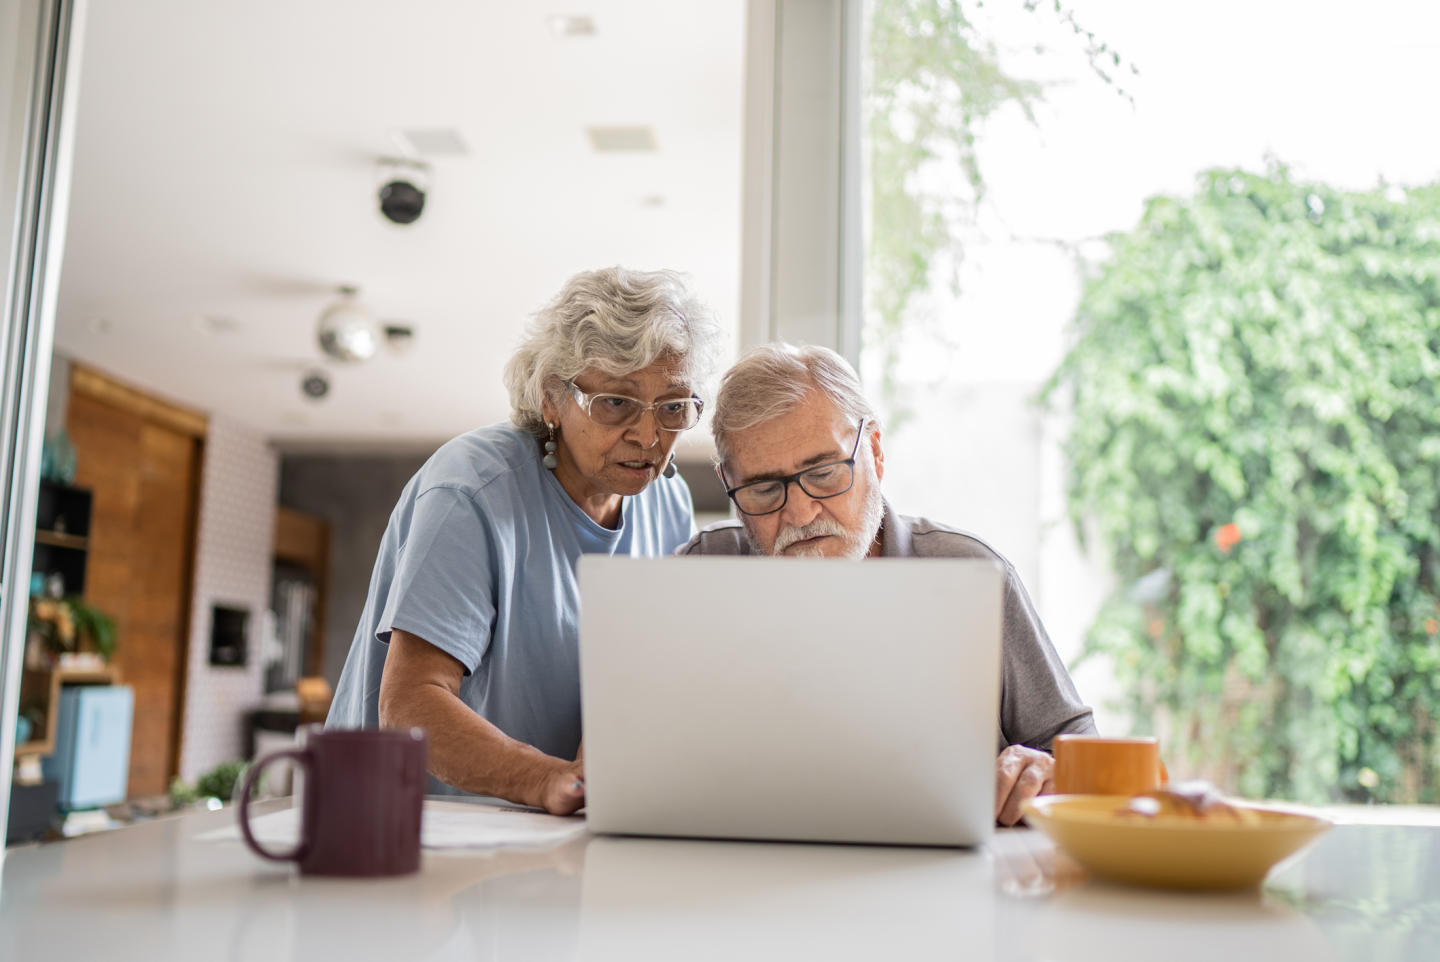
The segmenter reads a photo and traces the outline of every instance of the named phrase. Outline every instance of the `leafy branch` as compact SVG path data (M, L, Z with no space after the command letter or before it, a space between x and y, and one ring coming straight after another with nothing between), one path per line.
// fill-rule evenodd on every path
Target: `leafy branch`
M876 0L868 28L868 67L864 111L868 150L870 233L866 254L866 350L880 360L881 392L890 403L892 430L907 417L905 390L896 373L904 335L934 327L925 310L926 296L938 282L958 293L967 230L973 226L987 188L980 161L980 138L985 122L1007 107L1019 110L1032 124L1046 85L1039 80L1012 75L1002 64L1003 56L968 10L981 10L985 3L964 4L955 0ZM1057 0L1047 3L1026 0L1024 9L1039 16L1053 16L1083 42L1092 70L1123 95L1114 74L1136 68L1084 26Z

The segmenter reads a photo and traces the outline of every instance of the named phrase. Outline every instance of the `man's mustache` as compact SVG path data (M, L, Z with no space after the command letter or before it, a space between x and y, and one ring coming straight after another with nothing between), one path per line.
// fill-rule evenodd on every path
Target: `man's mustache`
M788 525L778 533L772 547L772 554L779 555L788 547L800 541L815 537L830 536L845 538L850 533L839 522L828 518L819 518L803 526Z

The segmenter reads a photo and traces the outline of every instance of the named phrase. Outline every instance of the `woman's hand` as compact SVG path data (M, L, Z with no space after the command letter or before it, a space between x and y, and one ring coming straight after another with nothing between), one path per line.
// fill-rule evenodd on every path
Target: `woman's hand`
M397 628L393 628L382 676L378 710L381 728L423 727L429 733L428 770L439 779L462 790L544 809L555 814L571 814L584 805L583 755L572 762L543 753L539 749L510 738L458 698L465 670L460 662L427 641Z
M583 743L574 762L567 764L546 776L540 792L541 805L549 814L564 815L573 814L585 805L585 792L583 768Z

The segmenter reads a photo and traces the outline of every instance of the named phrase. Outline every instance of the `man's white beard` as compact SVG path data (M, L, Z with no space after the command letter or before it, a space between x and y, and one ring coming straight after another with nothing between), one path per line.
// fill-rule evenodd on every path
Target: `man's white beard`
M780 556L786 548L800 541L815 537L830 536L841 538L845 546L841 557L852 560L859 560L867 557L883 522L884 506L877 479L872 475L869 479L859 527L852 531L833 519L822 517L804 526L786 526L779 531L768 553L773 556ZM748 521L743 518L745 534L753 552L766 555L765 547L757 543ZM820 547L816 546L790 553L787 557L824 557Z

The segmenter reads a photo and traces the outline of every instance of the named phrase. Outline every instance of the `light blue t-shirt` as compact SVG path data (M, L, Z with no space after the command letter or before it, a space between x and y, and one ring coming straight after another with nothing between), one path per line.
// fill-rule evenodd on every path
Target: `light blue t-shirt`
M656 557L671 554L694 533L691 493L681 477L658 479L637 496L624 498L619 528L603 528L582 511L543 463L536 438L506 422L471 431L444 444L406 485L383 535L364 610L335 693L327 725L377 727L378 696L391 628L407 631L454 656L466 668L459 695L470 707L508 735L556 757L574 759L581 739L578 637L579 596L575 565L584 552ZM431 778L433 791L461 793Z

